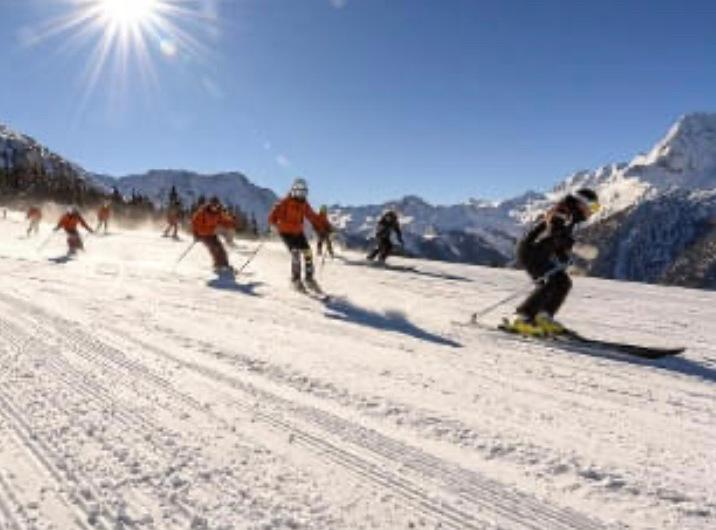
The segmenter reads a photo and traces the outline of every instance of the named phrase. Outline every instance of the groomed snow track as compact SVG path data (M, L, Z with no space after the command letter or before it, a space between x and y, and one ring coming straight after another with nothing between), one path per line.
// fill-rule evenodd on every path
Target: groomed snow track
M211 475L211 481L199 478L208 472L189 435L162 421L146 402L160 403L167 414L217 429L226 438L237 432L231 419L201 401L154 367L179 366L206 380L218 394L225 394L224 407L243 410L248 416L285 435L292 443L400 500L406 512L416 514L416 520L433 527L463 529L501 528L550 529L603 529L599 522L569 510L555 508L461 467L333 413L293 402L256 385L239 374L225 373L199 362L192 362L126 334L120 328L105 329L101 340L96 331L6 293L0 293L3 317L0 321L1 344L0 430L20 468L26 466L43 477L42 502L24 497L33 493L14 487L15 472L4 470L0 475L0 515L4 528L62 527L62 523L41 523L40 503L79 528L211 528L212 508L196 499L214 499L223 508L234 506L239 528L243 517L262 519L241 507L250 505L251 488L234 474ZM288 505L278 519L273 505L264 516L279 527L330 527L337 522L327 513L325 519L301 521ZM130 348L140 353L146 362L124 352Z

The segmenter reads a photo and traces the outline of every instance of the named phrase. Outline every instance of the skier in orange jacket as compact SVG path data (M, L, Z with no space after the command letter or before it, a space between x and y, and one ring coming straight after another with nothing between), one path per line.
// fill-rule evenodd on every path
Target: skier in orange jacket
M310 221L317 233L324 232L329 229L327 222L318 216L307 201L308 189L306 181L300 178L295 180L287 196L276 204L270 213L268 220L270 225L276 227L277 231L289 250L292 258L291 263L292 281L294 288L300 291L305 291L307 287L320 293L320 288L314 278L314 267L312 253L304 232L305 218ZM303 255L305 266L305 286L301 279L301 255Z
M235 225L233 219L225 213L218 197L212 197L209 202L200 207L192 216L192 231L195 239L202 242L208 249L212 257L215 272L228 272L232 271L228 261L228 257L225 249L217 236L217 230L222 227L227 228L231 228Z
M26 217L29 222L29 225L27 231L27 237L29 238L34 232L35 236L39 231L39 224L42 217L41 209L35 206L32 206L28 209Z
M99 209L97 214L98 222L96 230L98 233L103 226L104 232L106 235L108 231L108 224L111 214L111 207L109 201L105 201Z
M71 206L59 220L54 230L57 231L61 228L64 229L67 235L68 255L72 255L76 254L77 250L84 250L83 242L78 230L78 225L82 225L89 233L94 233L79 212L76 206Z
M319 217L321 220L321 224L326 228L322 231L317 231L316 234L318 239L317 244L317 256L323 256L323 245L325 244L327 251L331 258L335 258L331 237L331 233L333 230L328 218L328 210L326 205L322 205L319 211Z

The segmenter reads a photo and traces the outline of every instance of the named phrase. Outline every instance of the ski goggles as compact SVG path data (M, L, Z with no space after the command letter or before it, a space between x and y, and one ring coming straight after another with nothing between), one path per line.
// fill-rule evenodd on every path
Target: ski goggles
M577 195L576 197L580 204L588 210L591 215L597 214L601 209L601 204L597 201L589 201Z
M600 203L596 202L584 202L586 203L582 203L587 207L591 214L597 214L601 209L601 207Z

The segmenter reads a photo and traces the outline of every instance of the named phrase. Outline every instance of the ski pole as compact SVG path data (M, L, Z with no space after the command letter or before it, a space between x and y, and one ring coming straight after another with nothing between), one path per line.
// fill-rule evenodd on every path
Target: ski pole
M261 241L254 251L251 254L241 267L236 271L235 276L240 275L249 264L253 261L260 251L264 245L265 241Z
M57 232L53 230L49 235L37 248L37 252L39 252L52 240L54 236Z
M479 311L472 314L471 318L471 322L476 322L503 305L526 293L534 287L534 286L546 281L553 275L566 269L566 266L562 266L560 265L549 271L541 277L531 282L497 302Z
M198 240L194 239L192 242L188 247L180 256L177 260L175 264L173 269L175 270L178 265L184 260L194 247L196 244Z

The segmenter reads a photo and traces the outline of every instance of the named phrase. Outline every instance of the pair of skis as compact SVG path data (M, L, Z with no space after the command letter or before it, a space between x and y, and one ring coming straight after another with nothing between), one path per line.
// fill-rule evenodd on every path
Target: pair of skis
M679 355L686 350L682 347L668 347L648 346L591 338L569 329L562 334L540 337L521 334L511 328L506 320L496 327L487 325L473 319L465 325L486 330L492 332L505 334L517 340L530 343L551 345L567 349L582 350L588 352L614 354L621 356L637 358L650 361Z
M313 280L304 282L299 280L292 282L294 290L299 293L322 301L326 301L330 300L330 296L326 294L318 284Z

